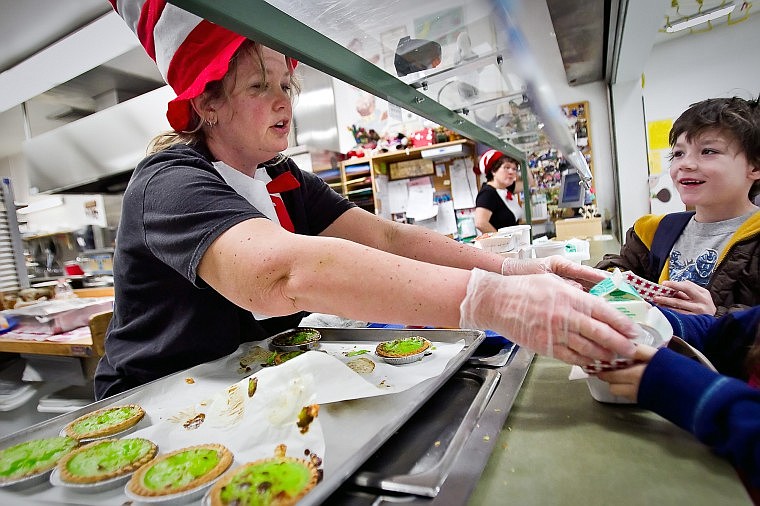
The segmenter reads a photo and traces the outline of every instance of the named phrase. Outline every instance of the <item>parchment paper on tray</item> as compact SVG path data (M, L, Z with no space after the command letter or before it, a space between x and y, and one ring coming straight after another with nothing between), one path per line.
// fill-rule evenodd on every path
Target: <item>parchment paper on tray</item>
M343 364L345 368L335 371L346 378L339 378L331 372L328 380L334 384L319 387L316 394L318 402L323 403L395 393L407 390L422 382L440 375L444 370L448 362L464 348L464 340L451 343L433 342L432 353L424 356L421 361L400 365L391 365L384 362L373 353L377 343L357 342L338 343L328 342L320 344L320 349ZM376 366L371 373L357 374L345 364L360 358L372 360ZM362 350L370 350L369 353L357 355L356 352ZM364 381L364 385L356 380L357 376ZM346 375L347 370L350 374Z
M359 349L374 350L376 343L366 342L352 343L321 343L319 351L309 351L280 365L259 369L241 380L239 358L256 345L248 343L228 357L192 368L180 375L147 385L120 402L140 404L147 412L152 425L134 433L134 437L145 437L158 443L162 452L201 442L216 442L227 445L235 452L236 458L259 458L271 455L275 444L283 443L304 450L325 453L318 416L304 435L292 422L304 406L389 394L403 391L442 373L450 359L464 348L464 341L453 343L434 343L434 352L417 362L401 366L392 366L381 361L371 353L358 355L375 361L375 369L370 374L358 374L344 363L356 357L345 354ZM204 421L190 432L182 427L203 412ZM255 392L249 397L250 381L256 381Z
M292 376L273 367L260 371L229 386L209 397L192 399L192 395L178 394L190 403L170 414L165 409L159 420L153 419L153 425L135 432L129 437L142 437L158 443L161 453L201 443L219 443L228 447L234 454L235 462L239 464L256 459L272 457L277 444L287 444L287 454L301 458L305 455L315 455L323 460L325 453L325 446L314 393L315 377L306 371ZM138 399L139 403L150 413L156 414L157 410L152 405L152 399Z
M280 365L244 373L240 372L240 359L257 348L266 347L266 343L243 343L235 353L221 359L194 367L181 374L145 386L124 401L140 403L149 414L157 415L163 418L186 406L211 397L249 374L253 377L263 370L284 380L308 374L313 378L314 402L321 404L337 401L397 393L441 374L449 361L464 348L464 340L452 343L433 342L433 352L420 361L405 365L393 366L383 362L371 352L347 357L345 353L362 349L374 350L378 342L364 341L358 342L320 343L319 351L309 351ZM371 374L359 374L347 366L346 362L359 357L371 359L375 365Z

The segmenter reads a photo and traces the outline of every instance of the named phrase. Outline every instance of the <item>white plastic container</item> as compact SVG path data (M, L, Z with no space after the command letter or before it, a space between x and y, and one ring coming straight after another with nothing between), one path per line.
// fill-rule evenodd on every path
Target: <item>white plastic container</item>
M498 229L497 233L501 235L502 234L515 234L517 241L517 246L523 246L531 244L531 225L516 225L509 227L505 227Z
M508 233L502 233L499 232L491 234L483 234L475 239L475 244L485 251L501 254L513 251L516 248L518 236L516 234Z
M530 245L520 247L520 258L543 258L556 255L564 256L565 252L565 241L545 240L547 241L538 241Z

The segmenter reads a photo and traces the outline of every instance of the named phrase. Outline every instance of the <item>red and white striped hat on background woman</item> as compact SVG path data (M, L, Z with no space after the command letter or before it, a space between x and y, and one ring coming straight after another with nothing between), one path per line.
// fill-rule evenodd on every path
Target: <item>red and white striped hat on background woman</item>
M497 166L497 162L504 156L504 154L494 149L491 149L482 154L479 160L478 165L475 169L475 173L485 175L489 173Z
M227 72L231 58L247 38L162 0L109 0L112 6L137 36L147 53L156 63L161 74L178 96L168 103L167 118L174 131L187 131L195 126L190 124L192 114L190 99L200 96L208 83L222 79Z

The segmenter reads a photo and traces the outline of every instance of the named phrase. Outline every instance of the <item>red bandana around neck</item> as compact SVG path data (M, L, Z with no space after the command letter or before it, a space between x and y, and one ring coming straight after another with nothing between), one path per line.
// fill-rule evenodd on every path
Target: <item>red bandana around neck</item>
M277 194L292 190L300 187L298 180L294 177L292 173L288 171L277 176L269 182L266 186L273 204L276 213L282 227L291 232L296 232L287 210L281 197Z

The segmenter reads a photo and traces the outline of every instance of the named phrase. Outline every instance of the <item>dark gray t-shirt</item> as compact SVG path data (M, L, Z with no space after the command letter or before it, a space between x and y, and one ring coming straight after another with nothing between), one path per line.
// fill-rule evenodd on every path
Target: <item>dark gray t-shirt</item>
M121 220L117 234L114 261L115 304L113 317L106 339L106 354L98 365L95 380L96 397L100 399L180 370L225 356L237 349L241 343L261 339L298 324L304 313L257 321L250 312L234 304L206 285L196 274L198 265L207 248L219 235L240 222L265 216L230 187L213 167L211 157L204 147L182 146L173 147L148 157L136 168L124 195ZM271 178L289 170L301 184L299 188L281 194L297 234L317 235L353 205L326 185L317 175L299 170L290 159L267 169Z

